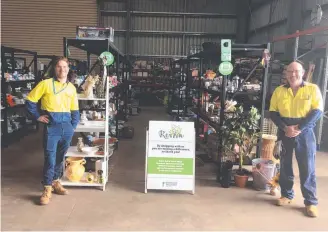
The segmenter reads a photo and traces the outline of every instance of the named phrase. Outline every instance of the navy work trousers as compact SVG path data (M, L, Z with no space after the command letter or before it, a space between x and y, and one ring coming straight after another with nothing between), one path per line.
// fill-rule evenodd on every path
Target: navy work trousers
M304 205L317 205L318 201L316 197L316 184L315 165L316 143L315 136L312 128L304 130L299 136L293 138L289 138L285 136L281 136L282 140L282 146L280 178L279 182L281 189L281 195L286 198L293 199L294 197L293 185L294 183L294 177L292 163L292 159L294 150L295 150L296 158L298 163L302 194L304 199Z
M52 184L53 180L56 180L62 177L63 173L63 165L64 157L70 145L74 132L73 125L69 122L63 123L50 125L46 125L44 129L44 158L43 181L43 185L48 186Z

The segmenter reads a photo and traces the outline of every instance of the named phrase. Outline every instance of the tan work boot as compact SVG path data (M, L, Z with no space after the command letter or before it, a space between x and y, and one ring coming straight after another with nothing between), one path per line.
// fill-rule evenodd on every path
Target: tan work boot
M278 199L276 205L280 206L287 205L292 203L292 199L289 199L285 197L282 197Z
M40 199L40 204L43 205L47 205L49 202L52 196L52 186L44 186L44 190Z
M307 206L306 207L306 214L310 217L317 217L318 215L318 210L317 206L313 205L309 205Z
M54 193L61 195L66 195L68 194L68 190L63 187L60 183L59 180L55 180L54 182L53 180L52 186Z

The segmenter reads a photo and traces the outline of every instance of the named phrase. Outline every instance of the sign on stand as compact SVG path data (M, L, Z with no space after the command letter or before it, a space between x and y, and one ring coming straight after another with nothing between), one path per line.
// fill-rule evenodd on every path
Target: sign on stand
M170 190L191 191L194 195L195 189L195 131L193 122L158 121L150 121L146 139L146 154L145 177L145 194L149 188L149 190Z

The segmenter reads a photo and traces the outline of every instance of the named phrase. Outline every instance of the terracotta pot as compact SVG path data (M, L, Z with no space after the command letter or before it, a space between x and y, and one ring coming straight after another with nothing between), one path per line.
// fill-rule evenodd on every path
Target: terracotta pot
M244 188L245 188L246 185L248 180L249 176L245 176L235 175L234 178L235 183L237 187Z
M70 181L75 182L79 182L82 178L84 174L85 170L85 167L83 166L86 162L87 161L83 158L77 157L68 157L65 162L66 170L65 172L66 176Z

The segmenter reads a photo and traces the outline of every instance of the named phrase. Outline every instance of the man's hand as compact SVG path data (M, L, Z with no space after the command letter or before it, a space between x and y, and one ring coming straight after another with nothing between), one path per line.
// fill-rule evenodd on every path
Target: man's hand
M41 116L37 119L38 121L46 124L49 123L48 115L43 115Z
M284 131L285 131L285 133L286 137L293 138L299 135L301 132L298 127L298 125L294 125L292 126L287 126Z

